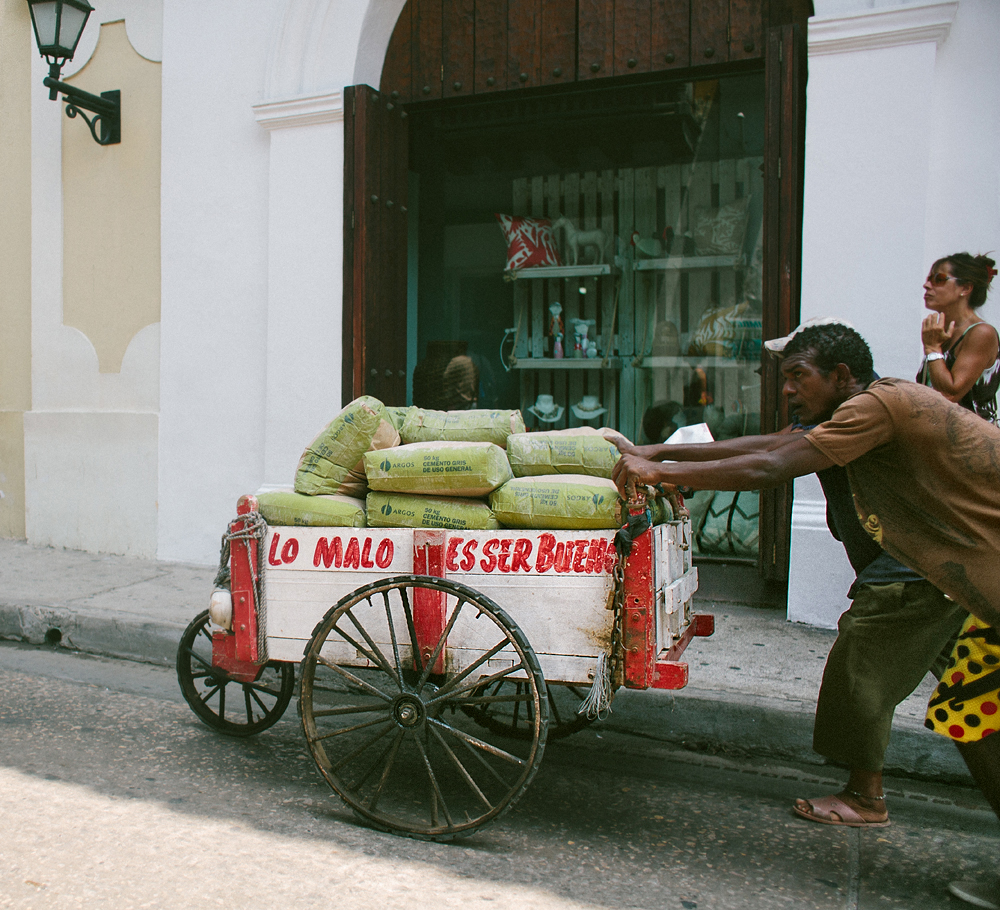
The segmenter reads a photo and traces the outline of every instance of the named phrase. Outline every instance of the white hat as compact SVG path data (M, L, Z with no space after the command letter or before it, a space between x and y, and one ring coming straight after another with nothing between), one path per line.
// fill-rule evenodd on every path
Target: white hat
M834 317L814 317L803 322L788 335L778 338L769 340L764 342L764 348L775 353L781 353L790 340L797 334L804 329L814 326L827 325L842 325L852 329L856 328L846 320Z
M602 407L600 402L596 395L586 395L576 404L571 406L571 409L576 416L583 420L588 420L606 413L606 408Z
M564 409L561 405L555 404L553 396L549 394L539 394L534 405L528 407L528 411L544 422L553 423L559 420L562 416Z

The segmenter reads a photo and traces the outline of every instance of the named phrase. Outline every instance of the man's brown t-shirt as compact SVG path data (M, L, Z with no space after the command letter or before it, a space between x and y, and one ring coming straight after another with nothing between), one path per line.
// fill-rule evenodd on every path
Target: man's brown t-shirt
M859 518L867 531L891 554L985 621L996 625L1000 606L1000 429L925 386L897 379L881 379L840 406L828 420L810 431L807 438L819 451L847 470Z

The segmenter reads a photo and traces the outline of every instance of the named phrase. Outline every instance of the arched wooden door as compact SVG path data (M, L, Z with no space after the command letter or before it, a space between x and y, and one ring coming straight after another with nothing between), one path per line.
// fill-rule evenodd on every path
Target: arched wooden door
M345 92L344 400L370 393L391 404L406 404L408 111L440 110L475 99L533 99L572 89L653 84L657 80L709 80L752 72L763 73L765 137L761 167L763 190L763 338L786 334L798 321L806 63L805 24L813 6L806 0L408 0L394 29L378 89L356 85ZM790 488L761 494L759 568L765 578L782 580L787 576L791 499ZM766 433L783 425L786 417L773 364L762 363L760 430Z

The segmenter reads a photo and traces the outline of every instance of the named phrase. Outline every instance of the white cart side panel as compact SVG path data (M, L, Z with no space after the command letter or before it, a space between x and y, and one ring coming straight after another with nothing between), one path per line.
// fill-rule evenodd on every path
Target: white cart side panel
M691 564L691 529L689 521L675 521L653 528L656 637L658 651L669 648L676 643L691 621L693 596L698 586L698 569Z
M614 614L607 607L613 584L609 559L613 554L614 531L505 531L447 532L445 565L448 577L472 587L497 603L521 629L540 661L546 679L581 682L592 677L599 654L610 648Z
M606 608L613 581L608 571L614 531L506 531L446 532L444 563L447 577L466 584L497 602L517 623L536 652L548 679L581 682L591 678L600 652L609 648L613 614ZM268 648L272 660L299 660L315 626L331 606L358 587L390 575L412 573L412 530L355 531L351 529L273 528L266 543L269 556L266 571ZM456 666L465 666L464 643L449 639L449 659ZM380 630L379 644L390 648L387 623L372 615L368 631ZM367 663L356 651L345 647L335 658L350 663Z
M271 527L266 538L264 584L266 603L266 626L269 659L299 661L316 625L339 600L361 587L392 575L413 573L413 532L408 529L369 531L364 529L308 527Z

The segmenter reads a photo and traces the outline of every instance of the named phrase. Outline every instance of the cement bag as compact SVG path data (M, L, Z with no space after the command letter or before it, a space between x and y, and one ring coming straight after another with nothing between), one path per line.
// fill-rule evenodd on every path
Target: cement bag
M309 496L289 491L267 491L257 495L260 513L269 525L286 526L366 527L365 501L342 495L323 495Z
M456 530L494 530L499 528L499 524L488 504L479 500L451 497L437 497L398 493L380 492L370 492L366 501L369 527L446 528Z
M363 469L360 462L364 453L372 449L388 448L399 444L399 435L386 416L384 404L370 396L364 396L350 403L319 433L302 454L297 469L294 487L296 492L310 495L347 492L364 493L358 486ZM355 472L354 477L349 476L353 468Z
M620 456L616 445L599 435L570 435L554 433L525 433L513 435L508 439L507 454L515 477L558 474L581 474L610 479L612 471Z
M396 430L400 431L407 416L413 408L412 406L386 406L386 415Z
M491 443L481 442L425 442L400 446L389 451L369 452L364 457L366 473L370 489L389 492L468 497L484 497L513 477L504 449Z
M568 474L514 478L490 496L490 505L497 518L504 527L530 529L612 529L620 527L622 511L617 489L610 479Z
M431 410L413 407L408 413L400 430L401 442L405 444L433 441L476 442L489 442L506 449L507 438L513 433L525 433L525 425L520 410L489 410L485 409L446 411Z
M667 499L660 497L656 497L649 502L652 515L652 524L655 525L663 524L674 520L673 508Z

